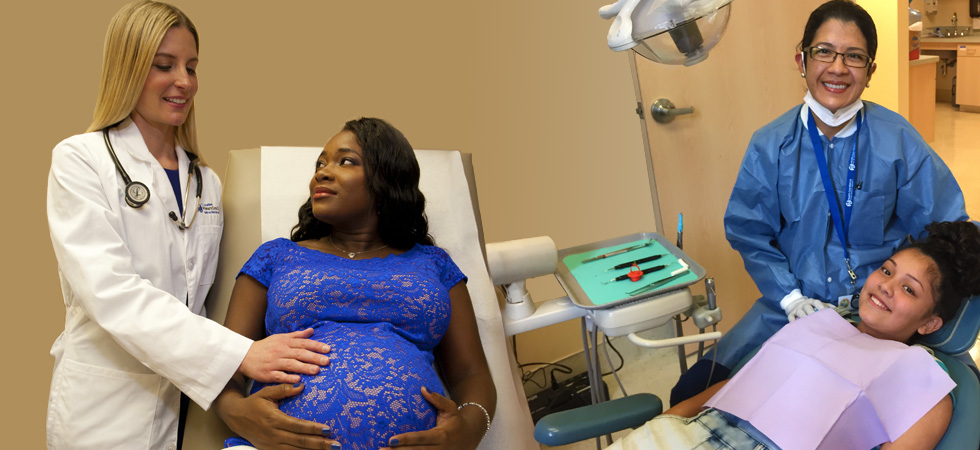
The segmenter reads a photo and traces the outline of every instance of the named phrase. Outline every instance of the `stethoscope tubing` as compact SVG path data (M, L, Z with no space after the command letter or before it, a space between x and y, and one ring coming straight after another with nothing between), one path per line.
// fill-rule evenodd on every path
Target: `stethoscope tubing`
M130 207L139 208L143 206L150 198L150 191L144 183L132 180L120 162L109 139L109 126L103 130L104 142L116 169L125 184L124 195L126 202ZM203 192L203 177L195 154L188 153L190 160L188 168L188 174L194 172L197 185L196 190L197 208L200 204L200 200ZM182 231L188 228L193 224L196 214L196 210L189 224L185 222L183 215L178 221L176 212L171 211L169 216Z

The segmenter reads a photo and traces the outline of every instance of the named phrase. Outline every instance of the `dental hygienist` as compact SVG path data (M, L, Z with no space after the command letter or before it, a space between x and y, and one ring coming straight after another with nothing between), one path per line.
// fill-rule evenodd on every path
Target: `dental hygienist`
M930 222L966 220L963 194L946 165L904 118L882 106L860 100L876 68L877 37L874 22L864 9L850 1L832 0L815 9L808 20L795 61L808 89L803 102L755 133L747 148L724 219L726 237L739 254L762 296L717 345L717 360L711 352L691 368L672 390L671 405L700 392L714 382L726 378L735 363L790 321L828 306L847 305L852 295L858 293L869 273L881 265L909 234L918 238Z
M179 419L186 408L181 392L206 410L236 370L256 380L285 383L279 391L283 397L301 392L298 373L314 374L328 362L326 345L305 339L313 330L253 342L204 317L204 300L215 276L218 246L222 231L221 188L216 174L204 164L195 139L194 102L198 87L198 32L188 17L172 5L141 0L124 6L113 18L105 41L102 80L90 132L65 139L54 148L48 182L47 213L66 308L65 329L51 349L55 362L47 413L47 448L52 449L175 449L181 446ZM305 442L304 448L323 448L322 425L283 416L272 400L269 411L238 411L258 418L266 414L271 428L287 429L282 438Z

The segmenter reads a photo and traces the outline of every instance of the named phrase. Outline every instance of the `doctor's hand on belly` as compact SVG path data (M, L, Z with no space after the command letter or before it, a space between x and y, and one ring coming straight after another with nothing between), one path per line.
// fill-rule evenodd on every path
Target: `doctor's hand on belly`
M301 379L298 374L317 375L321 366L329 365L329 357L325 356L330 350L330 345L307 339L314 334L313 328L308 329L285 334L276 334L254 342L249 349L239 368L239 372L254 380L266 383L298 383Z

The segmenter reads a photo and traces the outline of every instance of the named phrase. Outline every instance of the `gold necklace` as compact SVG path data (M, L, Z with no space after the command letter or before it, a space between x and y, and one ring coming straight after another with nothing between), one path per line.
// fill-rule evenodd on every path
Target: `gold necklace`
M364 253L370 252L383 249L388 247L388 245L384 245L380 247L363 251L357 252L350 251L342 249L336 245L332 239L332 235L327 237L329 241L332 246L339 251L347 254L350 259L354 259L358 255Z

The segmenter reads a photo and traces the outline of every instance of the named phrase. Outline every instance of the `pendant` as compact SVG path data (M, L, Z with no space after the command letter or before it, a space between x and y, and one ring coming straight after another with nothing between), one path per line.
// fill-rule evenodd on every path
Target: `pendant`
M348 255L350 259L354 259L356 255L356 253L352 252L348 252Z

